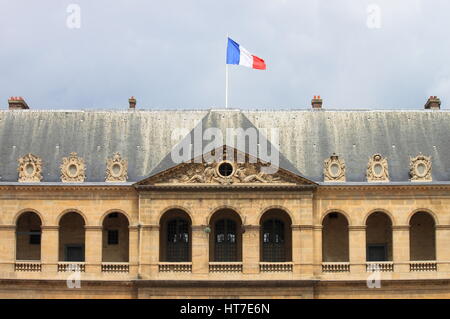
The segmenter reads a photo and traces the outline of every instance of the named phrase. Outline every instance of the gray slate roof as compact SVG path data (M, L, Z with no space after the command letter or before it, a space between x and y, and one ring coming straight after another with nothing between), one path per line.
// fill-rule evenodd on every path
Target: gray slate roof
M279 166L318 182L323 182L323 161L333 153L340 155L346 162L348 182L364 182L369 157L378 152L388 158L391 182L409 182L409 158L420 153L432 157L433 168L432 173L434 182L450 181L450 112L433 110L405 111L341 111L319 110L262 111L217 110L156 111L137 110L129 111L46 111L25 110L21 111L0 111L0 182L16 182L18 178L17 159L30 152L43 159L43 182L60 182L60 166L62 158L74 152L85 159L87 182L105 182L106 160L116 151L129 161L128 172L129 182L136 182L173 165L167 157L173 147L180 141L171 140L171 133L176 128L184 128L189 131L202 123L203 131L208 127L218 127L222 130L228 127L278 128L280 133L279 148L282 154Z

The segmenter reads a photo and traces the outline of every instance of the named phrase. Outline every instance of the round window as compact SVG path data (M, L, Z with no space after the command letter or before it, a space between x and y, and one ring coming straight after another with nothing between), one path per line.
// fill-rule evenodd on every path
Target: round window
M34 174L35 170L35 168L33 164L29 163L25 166L25 173L30 176Z
M121 171L122 168L120 164L116 163L112 166L111 171L112 171L112 175L116 176L116 177L120 175Z
M218 170L219 174L224 177L228 177L232 175L234 170L233 166L229 163L228 162L224 162L219 165Z
M329 167L329 171L331 176L335 178L339 176L341 172L341 169L339 164L337 163L332 163Z
M68 170L68 175L71 177L76 177L76 176L78 172L78 168L76 164L71 164L71 166L70 164L68 168L67 172Z
M416 166L416 174L420 177L424 177L426 174L426 167L425 163L418 163Z
M383 172L383 166L379 163L375 163L373 166L373 172L376 177L381 177Z

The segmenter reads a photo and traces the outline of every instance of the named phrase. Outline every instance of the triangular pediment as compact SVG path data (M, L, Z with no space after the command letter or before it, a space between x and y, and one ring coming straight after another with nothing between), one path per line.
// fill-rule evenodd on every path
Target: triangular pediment
M161 186L215 186L219 185L228 186L269 186L273 185L282 186L311 185L316 185L315 183L304 177L291 172L231 147L224 146L209 153L208 153L155 174L137 183L138 186L146 185Z

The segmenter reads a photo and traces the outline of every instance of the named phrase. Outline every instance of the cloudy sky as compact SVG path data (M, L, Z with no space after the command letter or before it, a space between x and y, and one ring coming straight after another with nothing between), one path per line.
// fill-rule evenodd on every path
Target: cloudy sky
M256 109L273 108L277 109L308 108L313 95L322 95L326 108L413 109L422 109L428 95L440 96L445 109L450 103L450 1L446 0L304 0L236 0L220 1L168 0L162 1L126 0L84 0L58 1L0 0L0 108L6 108L8 96L23 96L33 109L126 109L130 95L137 96L139 108L154 109L179 109L223 107L225 98L225 59L227 34L252 53L266 60L269 69L261 71L234 66L229 67L230 106L235 108ZM70 4L77 4L80 9L80 28L73 28L76 18Z

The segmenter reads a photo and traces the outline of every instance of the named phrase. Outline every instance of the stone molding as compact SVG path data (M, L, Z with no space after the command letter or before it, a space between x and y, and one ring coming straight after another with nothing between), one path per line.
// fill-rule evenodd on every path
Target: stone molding
M346 167L345 162L343 159L339 158L339 156L334 153L329 158L325 159L324 164L324 181L327 182L345 182L346 180L345 173L346 175Z
M84 159L80 157L78 157L76 152L71 152L69 157L63 157L63 161L60 167L61 169L61 181L65 183L71 183L84 182L86 177L85 173L86 169Z
M379 154L374 154L369 160L367 168L367 172L366 174L368 182L389 182L389 178L388 163L386 158L384 158Z
M128 161L126 159L122 159L120 154L121 153L118 152L114 153L112 158L108 158L107 160L106 169L106 177L105 181L108 182L126 182L128 177L127 172L128 165Z
M432 181L432 164L430 156L425 156L420 153L419 155L413 158L410 158L410 182L427 182Z
M18 159L18 171L19 175L18 182L41 182L42 178L42 159L30 153Z

